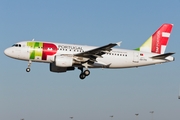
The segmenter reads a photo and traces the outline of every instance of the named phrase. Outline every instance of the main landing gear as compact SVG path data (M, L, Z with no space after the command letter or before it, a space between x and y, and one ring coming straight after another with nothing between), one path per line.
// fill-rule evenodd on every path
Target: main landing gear
M26 70L26 72L30 72L30 67L32 62L33 61L29 60L28 67Z
M85 79L86 76L90 75L90 71L86 69L83 73L83 67L79 67L81 68L77 68L81 70L80 76L79 74L80 79Z

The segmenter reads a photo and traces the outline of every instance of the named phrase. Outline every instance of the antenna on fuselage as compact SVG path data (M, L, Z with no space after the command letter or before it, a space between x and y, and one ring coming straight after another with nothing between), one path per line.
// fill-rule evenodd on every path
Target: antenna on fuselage
M31 40L34 41L34 39Z

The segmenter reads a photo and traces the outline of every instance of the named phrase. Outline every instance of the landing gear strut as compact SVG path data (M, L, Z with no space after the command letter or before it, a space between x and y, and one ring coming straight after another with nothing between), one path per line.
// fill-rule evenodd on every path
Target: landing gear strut
M30 60L29 59L28 68L26 68L26 72L30 72L30 68L32 61Z
M85 79L86 76L90 75L90 71L86 69L83 73L83 67L79 67L81 68L77 68L81 70L80 76L79 74L80 79Z

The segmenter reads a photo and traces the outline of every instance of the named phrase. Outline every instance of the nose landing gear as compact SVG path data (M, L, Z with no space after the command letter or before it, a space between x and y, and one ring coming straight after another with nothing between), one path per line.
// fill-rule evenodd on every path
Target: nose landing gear
M26 72L30 72L30 68L26 68Z
M26 72L30 72L30 68L32 61L30 60L29 59L28 68L26 68Z

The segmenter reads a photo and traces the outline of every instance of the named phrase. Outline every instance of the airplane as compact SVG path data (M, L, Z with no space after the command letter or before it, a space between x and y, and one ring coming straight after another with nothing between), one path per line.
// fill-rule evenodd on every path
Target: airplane
M30 72L30 67L32 62L41 62L50 64L50 71L60 73L73 70L77 67L81 72L79 76L82 80L90 74L89 68L126 68L144 66L157 64L174 61L175 59L171 55L176 54L171 52L165 54L165 51L172 28L174 24L163 24L142 46L136 49L130 50L114 48L116 45L120 46L121 42L116 43L112 43L99 47L80 45L69 44L57 43L48 42L34 41L34 39L31 41L25 41L19 42L15 44L11 47L5 49L4 54L9 57L16 59L28 61L28 67L25 71Z

